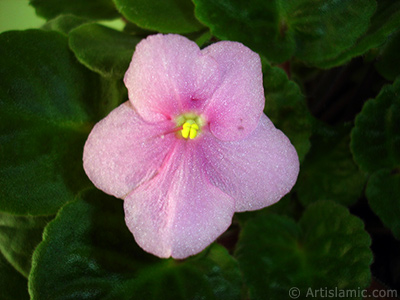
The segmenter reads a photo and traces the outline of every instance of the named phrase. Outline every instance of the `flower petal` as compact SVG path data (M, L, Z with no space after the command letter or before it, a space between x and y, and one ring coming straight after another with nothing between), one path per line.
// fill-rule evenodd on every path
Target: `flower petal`
M222 140L237 140L245 137L253 131L257 125L265 104L261 63L259 56L254 52L240 43L225 41L213 44L204 49L203 53L214 58L218 63L221 75L221 82L219 86L208 103L204 113L210 125L211 132L218 138Z
M217 139L211 135L204 136L204 140L201 147L206 159L207 163L205 167L210 182L235 199L236 203L235 211L256 210L272 204L276 202L291 190L296 181L299 170L299 160L295 149L288 139L280 130L276 129L270 120L263 114L257 127L249 136L240 141L226 142Z
M95 125L90 134L84 148L83 158L84 168L86 173L95 186L107 193L120 198L124 196L143 182L147 181L155 175L163 163L170 149L172 149L176 139L174 134L163 135L171 130L175 124L169 121L152 124L145 122L132 107L129 101L116 108L104 119Z
M201 251L210 244L229 227L234 211L234 200L209 183L202 169L204 158L198 147L196 149L195 143L182 140L177 145L169 161L161 172L150 181L140 186L127 197L124 203L126 224L133 234L137 243L145 250L157 256L165 258L171 256L178 259L182 259Z
M124 82L128 89L129 99L144 119L151 122L168 118L173 118L185 112L197 112L201 111L205 101L211 97L219 82L219 73L217 64L215 60L202 54L198 46L193 42L184 37L172 34L166 35L158 34L146 38L137 45L130 65L125 75Z

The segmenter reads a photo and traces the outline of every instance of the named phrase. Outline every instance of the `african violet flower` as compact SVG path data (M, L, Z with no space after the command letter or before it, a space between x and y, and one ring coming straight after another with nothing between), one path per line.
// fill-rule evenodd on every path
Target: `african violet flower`
M200 252L229 227L234 212L259 209L275 203L292 188L298 175L299 165L297 154L287 137L262 113L265 103L260 59L258 55L240 43L224 41L216 43L202 50L193 42L179 35L163 35L159 34L147 38L138 44L124 79L129 93L129 100L115 109L94 127L86 143L83 158L85 171L91 180L98 188L111 195L124 199L125 219L138 244L145 250L160 257L184 258Z

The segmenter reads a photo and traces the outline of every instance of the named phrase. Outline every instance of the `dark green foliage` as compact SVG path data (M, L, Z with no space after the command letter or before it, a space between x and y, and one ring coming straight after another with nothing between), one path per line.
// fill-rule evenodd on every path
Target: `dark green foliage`
M73 15L60 15L50 20L45 24L43 25L42 29L47 30L57 31L66 35L68 35L71 30L83 24L90 22L90 20L89 19Z
M69 161L80 161L84 142L93 124L94 116L87 111L95 96L95 78L77 62L68 48L67 39L59 33L35 30L20 32L5 32L0 37L0 75L2 79L0 87L0 136L2 146L0 150L0 210L11 213L39 215L56 213L61 206L74 198L74 192L89 184L81 165Z
M361 194L365 184L365 177L354 162L350 150L350 142L349 127L339 128L332 128L322 125L318 125L318 130L311 141L312 145L311 150L305 160L300 172L296 188L300 201L304 206L319 200L332 200L340 203L344 205L349 205L353 204L357 201Z
M383 87L376 99L368 100L365 104L361 113L357 116L354 129L352 131L352 138L351 147L355 160L363 171L371 173L380 169L400 166L400 95L400 78L392 85Z
M305 98L302 94L298 85L294 82L289 80L285 73L282 69L276 67L272 67L265 62L263 71L264 75L264 82L266 101L265 113L269 116L276 126L284 132L289 138L296 149L299 156L300 161L302 161L310 148L310 143L309 139L311 135L312 126L311 125L312 118L306 106Z
M400 30L400 0L246 0L30 0L36 13L47 20L41 29L0 33L0 298L6 300L127 299L223 299L288 299L290 288L298 287L301 299L328 298L309 293L319 289L361 290L370 284L372 256L371 239L362 221L347 209L364 218L368 232L384 232L386 238L400 238ZM184 260L160 259L145 252L136 244L124 221L123 202L93 188L82 168L82 148L93 125L129 98L122 80L137 44L146 36L158 33L181 33L203 48L220 40L240 41L261 56L266 103L264 111L277 127L285 133L297 150L301 164L299 177L294 189L275 205L260 210L237 214L230 229L216 242L200 253ZM116 19L127 23L122 31L109 28L103 20ZM379 228L361 212L370 208L382 220ZM387 283L382 273L373 275L389 285L396 285L396 278ZM400 273L395 262L390 262L391 273ZM352 113L341 111L355 103ZM321 120L328 115L332 124L326 124Z
M136 45L141 39L97 24L85 24L72 30L69 35L69 44L71 49L82 64L105 77L119 79L123 77L129 65Z
M304 299L308 289L316 290L322 288L354 289L368 286L370 279L369 265L372 261L372 254L369 248L371 241L369 236L364 230L364 226L361 220L351 215L347 209L333 202L323 201L310 204L298 224L292 220L282 216L272 215L255 218L247 222L242 231L235 254L239 262L245 280L250 290L250 299L288 299L290 288L297 287Z
M62 14L71 14L82 17L92 19L110 19L118 17L117 11L112 1L113 0L87 0L83 1L79 0L30 0L30 4L35 8L37 15L45 18L49 20L58 16Z
M391 229L395 237L400 239L399 209L400 205L399 189L400 159L400 79L398 79L391 85L384 86L376 99L371 99L366 102L361 113L357 116L355 126L352 132L352 150L355 160L359 165L363 169L371 174L366 190L366 194L371 208L380 218L385 225Z
M0 298L3 300L28 300L30 299L27 288L27 279L25 278L13 268L0 252Z
M145 0L113 0L117 8L126 19L145 29L154 30L164 33L187 33L200 30L204 26L194 17L194 6L192 2L188 0L171 0L167 1L161 0L155 0L151 1Z
M394 169L384 169L374 173L369 180L366 193L370 205L372 209L381 219L386 226L391 229L394 235L398 239L400 239L400 196L400 168L396 168Z
M378 56L377 61L375 65L377 69L386 79L391 80L395 80L400 74L400 30L390 36L386 44L382 47L382 51Z
M52 218L53 217L41 217L17 216L4 213L0 213L0 251L13 267L27 278L31 268L31 258L35 248L42 240L43 229Z
M309 0L291 1L278 0L268 1L259 0L243 1L230 1L194 0L196 7L196 16L210 28L213 34L222 39L239 41L249 46L254 50L266 56L270 61L280 63L294 56L309 63L317 65L325 60L336 57L341 52L351 47L355 42L367 29L370 18L375 10L376 4L374 0L328 1Z

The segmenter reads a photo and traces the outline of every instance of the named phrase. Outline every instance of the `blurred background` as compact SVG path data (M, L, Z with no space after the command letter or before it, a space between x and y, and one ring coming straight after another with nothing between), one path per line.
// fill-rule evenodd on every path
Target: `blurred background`
M26 0L0 0L0 32L11 30L21 30L31 28L37 28L44 24L45 20L35 15L35 11L33 7L29 6L29 2Z
M32 28L38 28L42 26L47 20L41 18L36 15L33 7L29 5L29 0L0 0L0 33L5 31L14 30L22 30ZM116 20L112 21L105 21L97 22L109 27L117 29L122 29L124 25L122 20Z

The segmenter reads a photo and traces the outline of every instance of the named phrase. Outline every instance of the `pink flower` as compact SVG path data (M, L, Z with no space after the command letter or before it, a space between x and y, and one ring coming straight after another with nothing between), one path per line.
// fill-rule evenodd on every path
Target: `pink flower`
M202 50L193 42L179 35L164 35L158 34L147 38L138 44L124 79L129 93L129 100L114 110L94 127L85 145L83 158L85 171L95 186L107 193L123 199L126 223L139 245L145 250L160 257L171 257L181 259L200 252L229 227L234 212L260 209L276 202L292 189L299 171L299 163L297 153L286 136L262 113L265 103L260 59L258 55L240 43L224 41L216 43Z

